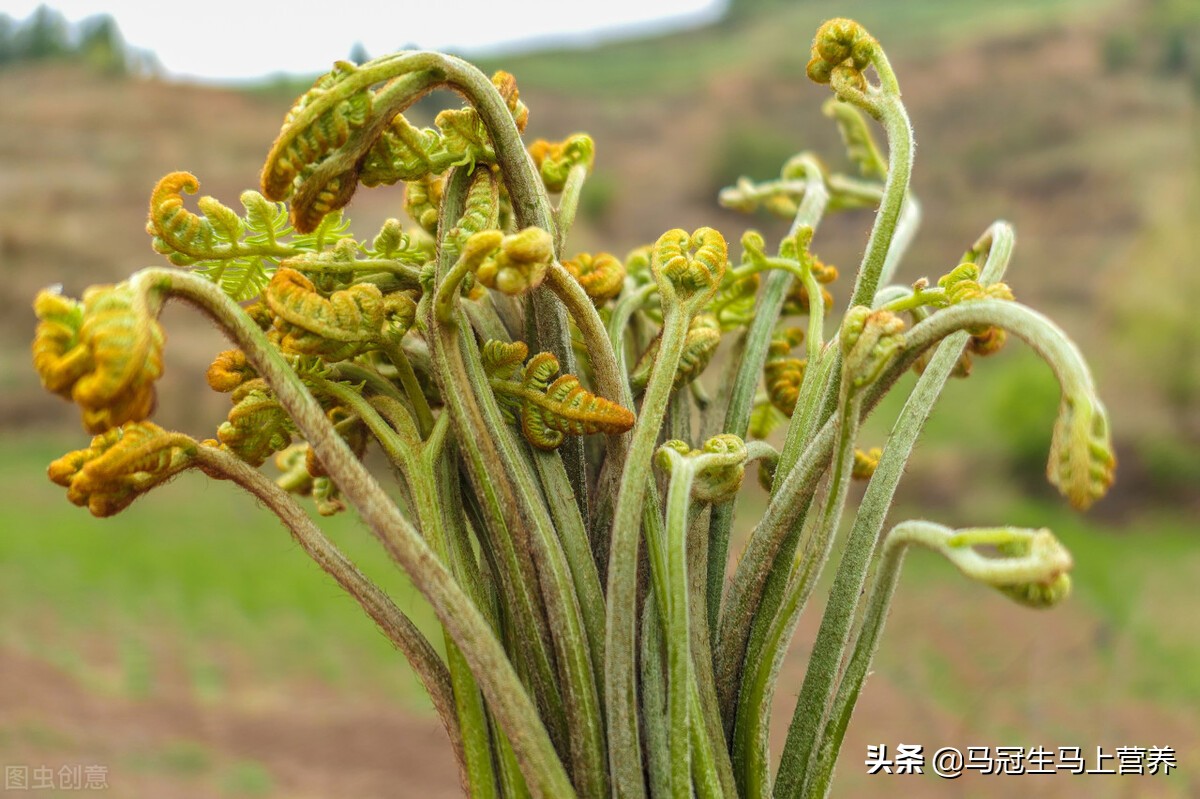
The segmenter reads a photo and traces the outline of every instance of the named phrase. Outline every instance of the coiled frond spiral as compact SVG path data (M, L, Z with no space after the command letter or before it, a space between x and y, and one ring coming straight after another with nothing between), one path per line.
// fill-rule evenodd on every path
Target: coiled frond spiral
M43 290L33 304L40 320L33 347L34 364L44 385L51 391L72 399L82 410L84 428L97 434L131 421L142 421L149 416L155 405L155 382L162 373L162 351L165 339L161 326L128 283L94 286L85 291L82 304L62 297L55 290Z
M287 351L303 355L318 355L330 360L343 360L367 349L379 338L384 320L385 308L382 292L373 284L356 284L333 293L327 298L321 295L309 279L295 270L281 267L276 273L264 294L264 299L276 317L275 325L281 336L280 346Z
M633 427L634 417L630 411L611 401L587 391L573 375L559 375L559 362L552 354L544 352L531 357L518 378L494 376L490 378L490 383L502 408L511 419L519 422L526 440L536 448L548 450L558 447L566 434L622 433ZM528 351L520 341L510 345L490 342L484 346L484 366L495 375L514 375L517 355Z
M602 252L594 255L587 253L580 253L570 260L564 261L563 265L580 284L595 304L599 305L617 296L622 290L626 273L624 264L612 254Z
M48 475L53 482L68 489L67 497L74 505L86 507L97 517L111 516L122 510L142 494L190 466L198 443L183 434L167 432L151 422L130 422L97 435L86 449L71 452L49 464Z

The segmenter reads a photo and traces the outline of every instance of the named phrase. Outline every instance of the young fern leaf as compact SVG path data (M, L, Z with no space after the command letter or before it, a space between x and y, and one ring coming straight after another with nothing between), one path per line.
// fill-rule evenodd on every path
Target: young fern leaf
M86 506L94 516L103 517L114 515L132 503L137 497L191 465L198 444L186 435L166 432L151 422L128 422L96 436L88 448L68 453L50 464L47 474L53 482L68 489L67 499L77 506Z
M564 268L578 281L591 300L598 306L616 297L622 291L626 274L625 265L612 254L602 252L594 255L587 253L581 253L563 263Z
M476 272L476 277L482 285L512 296L524 294L538 287L542 282L554 258L553 240L549 233L538 227L529 227L515 234L504 237L497 248L484 258Z
M673 388L677 389L693 381L701 374L711 361L720 342L721 327L715 315L708 313L701 313L691 319L685 339L683 349L674 377ZM656 338L641 357L630 375L630 386L636 393L644 389L648 381L659 352L660 338Z
M227 295L238 301L251 299L260 293L281 261L312 251L319 252L347 238L349 223L338 214L325 218L310 234L293 236L286 243L282 240L292 232L287 223L287 211L281 203L272 203L254 191L244 191L240 198L245 211L244 218L208 195L198 201L202 216L184 208L183 193L195 193L200 188L197 179L188 172L174 172L163 177L152 191L147 231L153 238L152 247L176 266L189 266L220 285Z
M834 98L829 98L822 107L823 114L836 122L848 155L863 177L873 179L884 180L887 175L887 163L878 146L870 129L858 108Z
M254 466L259 466L272 454L290 445L293 427L289 417L272 393L265 388L254 387L234 394L235 405L230 411L226 422L222 423L217 432L221 447L231 452L240 459Z
M484 345L481 352L481 363L489 378L498 378L508 380L518 380L522 365L528 357L528 346L522 341L507 342L496 340L489 340Z
M787 417L791 417L797 403L800 389L807 366L807 360L791 356L791 351L803 342L805 335L803 328L791 327L781 331L772 340L768 348L768 356L764 363L763 374L768 396L772 405Z
M346 289L334 292L327 298L321 295L310 280L295 270L281 267L276 273L264 294L265 301L276 316L275 326L281 335L280 346L286 351L302 355L315 355L334 361L352 357L373 346L380 337L386 313L384 298L378 287L371 284L355 284Z
M499 223L499 189L497 180L490 169L477 169L473 176L465 199L463 215L455 226L446 236L444 246L448 246L453 258L457 258L466 242L472 235L485 231L498 229Z
M765 439L776 429L781 425L787 422L789 417L780 411L768 395L763 394L756 397L751 413L748 428L750 437L757 439ZM766 488L770 489L769 482Z
M81 407L84 427L90 432L100 433L130 421L141 421L149 417L155 405L154 381L163 373L162 354L165 337L158 321L127 283L115 285L94 286L85 291L82 303L61 297L56 291L43 290L35 300L34 309L40 319L33 347L34 364L45 387L62 396L70 398Z
M548 191L558 193L563 191L570 171L576 166L583 166L589 174L594 163L595 149L594 141L587 134L577 133L560 142L551 142L539 139L529 146L528 150Z
M352 82L347 80L359 72L359 68L350 62L338 61L331 72L317 79L313 86L299 98L286 115L280 133L273 146L262 172L263 193L271 199L282 200L290 195L294 182L305 168L323 159L349 139L351 132L365 124L373 107L373 95L366 86L354 86L352 91L344 91Z
M417 179L405 182L404 208L409 217L428 233L436 236L439 213L445 185L445 176L428 174Z
M855 449L851 477L856 480L869 480L873 475L882 456L882 449L877 446L868 450Z
M258 377L253 368L249 363L244 352L239 349L225 350L218 354L206 372L206 381L213 390L222 393L228 393L236 390L245 383Z
M489 341L484 347L483 363L490 376L490 383L503 410L515 421L519 421L524 435L531 445L540 449L553 450L561 444L566 434L581 435L599 433L616 434L632 429L634 417L630 411L583 388L574 375L559 375L559 362L552 354L545 352L533 356L520 374L518 382L515 368L528 349L521 341L510 344Z
M748 326L754 318L762 274L756 272L739 278L731 271L726 272L719 290L709 305L709 310L715 314L724 332Z
M734 434L720 434L707 440L701 448L692 450L686 442L679 440L671 440L664 443L657 453L656 463L669 476L676 467L674 452L686 458L695 470L691 490L691 498L702 503L721 503L731 501L740 489L743 482L748 455L746 443Z

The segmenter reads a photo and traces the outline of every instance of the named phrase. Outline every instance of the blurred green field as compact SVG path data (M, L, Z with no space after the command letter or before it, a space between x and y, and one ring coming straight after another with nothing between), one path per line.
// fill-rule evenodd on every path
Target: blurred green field
M236 488L189 473L139 501L118 518L100 520L66 502L62 490L48 481L44 471L50 460L87 442L83 433L76 442L60 437L8 435L0 475L7 496L0 520L0 643L54 663L100 690L143 696L155 693L157 660L173 651L181 658L195 696L218 700L239 666L258 679L319 680L350 694L359 690L426 707L422 692L401 659L360 610L292 541L286 528ZM437 624L420 597L351 514L321 521L330 536L431 633Z

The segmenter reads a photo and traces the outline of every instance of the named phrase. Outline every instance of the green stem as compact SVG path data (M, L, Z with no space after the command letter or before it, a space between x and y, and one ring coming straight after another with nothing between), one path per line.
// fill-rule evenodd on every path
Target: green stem
M323 393L335 398L358 416L381 443L394 464L400 468L410 491L419 526L434 553L470 591L470 583L463 579L463 569L452 557L444 527L434 470L435 460L423 458L417 441L397 434L365 399L350 387L317 378L316 385ZM447 633L445 645L459 723L462 730L467 778L471 797L496 797L496 783L486 713L480 692L461 651ZM439 426L439 437L430 439L430 444L440 444L445 434L446 422ZM482 597L477 595L472 597L478 607ZM406 426L413 426L410 418Z
M434 426L434 420L430 406L418 379L406 354L398 342L387 342L384 347L384 351L391 363L396 367L401 384L416 414L418 426L422 437L428 437Z
M771 794L768 734L771 707L779 671L801 613L827 560L843 511L852 467L860 413L860 397L850 389L848 377L843 383L842 413L838 416L836 453L831 469L831 482L812 537L801 536L800 550L778 610L771 621L759 651L748 653L747 662L754 670L753 677L743 683L741 696L737 709L734 745L734 771L742 775L745 796L760 799Z
M650 472L651 460L683 347L688 324L688 317L678 307L666 309L659 353L652 370L640 413L635 424L621 479L612 528L607 594L608 620L605 676L611 771L617 796L623 799L638 799L645 796L641 752L639 743L636 675L637 567L642 514L648 486L653 484Z
M588 165L580 163L574 165L569 169L566 181L561 193L556 213L556 222L557 232L556 251L561 254L565 252L566 242L574 223L581 193L588 174Z
M754 400L773 331L794 276L790 270L775 269L766 279L762 296L757 304L754 318L745 340L724 421L723 432L745 437ZM736 506L736 498L730 502L718 504L713 508L709 531L708 595L708 622L711 629L718 629L721 600L724 589L731 528ZM792 223L788 236L793 237L803 228L816 229L825 211L829 195L825 185L822 169L813 159L805 163L806 187L803 200ZM806 272L811 276L811 270L800 269L801 276ZM819 290L816 295L818 304L821 296Z
M584 797L604 797L609 792L600 701L582 614L571 580L571 572L543 499L541 488L521 452L489 386L473 336L463 314L455 312L449 324L442 324L430 307L427 319L442 388L459 432L459 443L471 455L468 459L473 485L480 491L499 486L511 500L500 507L508 530L528 536L528 552L536 559L537 575L557 663L568 729L568 743L576 785ZM456 172L449 181L442 210L444 222L457 212L465 184L465 172ZM438 271L445 275L449 255L443 248Z
M653 547L665 546L667 592L664 596L667 614L666 637L668 669L668 708L671 775L671 796L675 799L691 799L691 756L689 736L689 717L692 682L691 647L689 628L689 589L687 571L687 537L691 492L695 471L677 452L664 448L674 462L667 496L665 542L650 542Z
M454 710L453 691L449 672L430 643L404 612L324 535L311 518L288 494L260 472L228 453L215 447L197 447L194 457L199 468L213 478L230 480L249 492L265 505L281 520L304 551L358 603L385 636L408 660L429 695L452 741L460 768L465 764L460 730Z
M267 381L330 475L388 551L430 603L436 615L462 650L493 711L509 736L532 790L540 797L570 797L576 794L530 699L488 623L408 520L401 515L392 501L333 428L318 403L252 320L216 286L199 276L173 270L151 268L137 273L131 280L136 285L163 297L181 297L204 311L231 335L257 372Z
M816 766L817 754L825 724L827 710L833 700L854 617L862 595L868 569L899 482L917 440L966 345L968 334L960 331L944 340L917 382L897 420L862 499L827 604L785 744L776 784L777 794L782 797L796 795ZM1011 228L999 222L991 227L974 247L975 258L987 253L980 279L986 286L1001 279L1010 259L1013 240Z

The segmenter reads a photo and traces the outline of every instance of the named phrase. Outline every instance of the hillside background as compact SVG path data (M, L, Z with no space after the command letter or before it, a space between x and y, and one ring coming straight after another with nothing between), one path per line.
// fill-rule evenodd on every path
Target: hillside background
M531 114L528 134L552 139L583 129L597 140L596 170L586 189L572 249L624 252L673 227L715 226L734 239L750 225L777 236L781 223L722 211L715 193L741 175L770 178L790 154L810 148L835 165L844 163L836 131L819 111L828 91L803 78L811 34L827 16L855 16L888 48L919 142L913 186L925 218L899 278L942 275L995 218L1013 222L1019 242L1008 279L1019 299L1059 320L1087 354L1112 412L1120 465L1114 493L1083 518L1061 508L1041 477L1058 395L1048 370L1014 344L948 391L904 485L901 503L910 512L953 522L990 520L1052 526L1077 553L1078 597L1064 608L1038 617L977 592L933 561L914 557L839 770L843 796L880 795L860 765L866 743L917 741L939 745L1173 745L1183 768L1168 779L1088 781L1092 796L1200 796L1200 457L1200 122L1200 7L1186 0L1099 0L734 2L720 23L686 32L595 47L475 59L515 74ZM113 796L453 796L456 784L439 732L399 659L253 504L190 475L112 521L100 523L68 504L43 475L46 462L86 442L72 407L40 390L28 359L36 290L59 282L69 295L159 262L142 228L150 189L162 174L184 168L227 205L251 186L289 105L312 75L229 88L176 83L159 76L152 57L125 49L118 30L100 25L34 47L18 21L0 23L0 492L0 764L107 763ZM185 309L172 306L163 317L169 339L158 421L206 438L223 418L228 400L207 390L202 373L223 341ZM828 218L814 243L822 258L852 273L866 242L871 213ZM428 623L415 594L349 518L335 521L334 535ZM360 191L348 211L361 238L401 211L399 190ZM1012 782L943 783L919 779L903 784L907 796L1011 796ZM777 721L785 729L817 615L810 612L789 667L796 685L781 692ZM1082 796L1081 776L1020 783L1030 797Z

